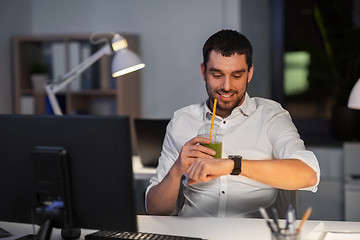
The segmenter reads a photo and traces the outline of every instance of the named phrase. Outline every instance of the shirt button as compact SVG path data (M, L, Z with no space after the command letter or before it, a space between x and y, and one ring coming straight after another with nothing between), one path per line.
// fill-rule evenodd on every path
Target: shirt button
M226 121L224 119L223 124L226 124Z
M222 194L225 194L225 191L222 191Z

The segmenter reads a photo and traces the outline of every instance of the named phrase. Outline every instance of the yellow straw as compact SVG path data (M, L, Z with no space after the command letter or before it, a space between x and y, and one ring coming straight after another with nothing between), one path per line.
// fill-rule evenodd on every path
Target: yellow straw
M211 125L210 134L210 141L212 140L213 128L215 115L217 102L217 99L214 99L214 103L212 117Z
M297 232L300 232L301 229L304 224L309 217L312 211L312 209L310 206L306 211L298 228L297 227Z

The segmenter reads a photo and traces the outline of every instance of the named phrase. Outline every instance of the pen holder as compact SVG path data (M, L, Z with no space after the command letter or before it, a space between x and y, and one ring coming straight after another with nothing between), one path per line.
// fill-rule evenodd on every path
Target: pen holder
M276 231L271 233L272 237L272 240L299 240L301 239L300 234L301 233L296 231L293 233L291 232L287 229L280 229L280 231Z

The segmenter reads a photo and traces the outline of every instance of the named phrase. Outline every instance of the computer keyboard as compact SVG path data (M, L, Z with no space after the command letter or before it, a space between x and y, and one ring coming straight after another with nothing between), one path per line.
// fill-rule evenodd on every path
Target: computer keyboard
M168 235L155 233L139 232L114 231L106 231L102 230L86 235L85 238L87 240L130 240L128 239L137 240L202 240L202 238L197 238L185 236Z

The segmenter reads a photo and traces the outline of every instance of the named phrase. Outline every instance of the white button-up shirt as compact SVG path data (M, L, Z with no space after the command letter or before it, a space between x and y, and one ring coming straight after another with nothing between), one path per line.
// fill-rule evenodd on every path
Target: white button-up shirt
M299 159L308 165L317 172L318 180L316 185L305 189L316 192L320 177L320 171L317 159L314 154L306 149L288 112L281 107L277 102L262 98L251 98L246 94L244 103L232 111L231 115L225 118L215 116L215 123L219 125L225 134L223 140L222 158L227 158L228 155L241 155L244 159L251 160L282 159ZM238 176L226 175L205 183L199 183L189 186L186 177L183 181L185 202L178 215L183 216L205 216L230 217L245 216L257 211L260 206L269 207L275 200L277 192L275 188L240 175ZM168 126L157 170L156 175L150 179L150 184L147 189L146 194L152 186L156 185L162 181L178 157L183 145L192 138L196 136L199 128L205 124L210 124L212 113L205 103L191 105L176 111Z

